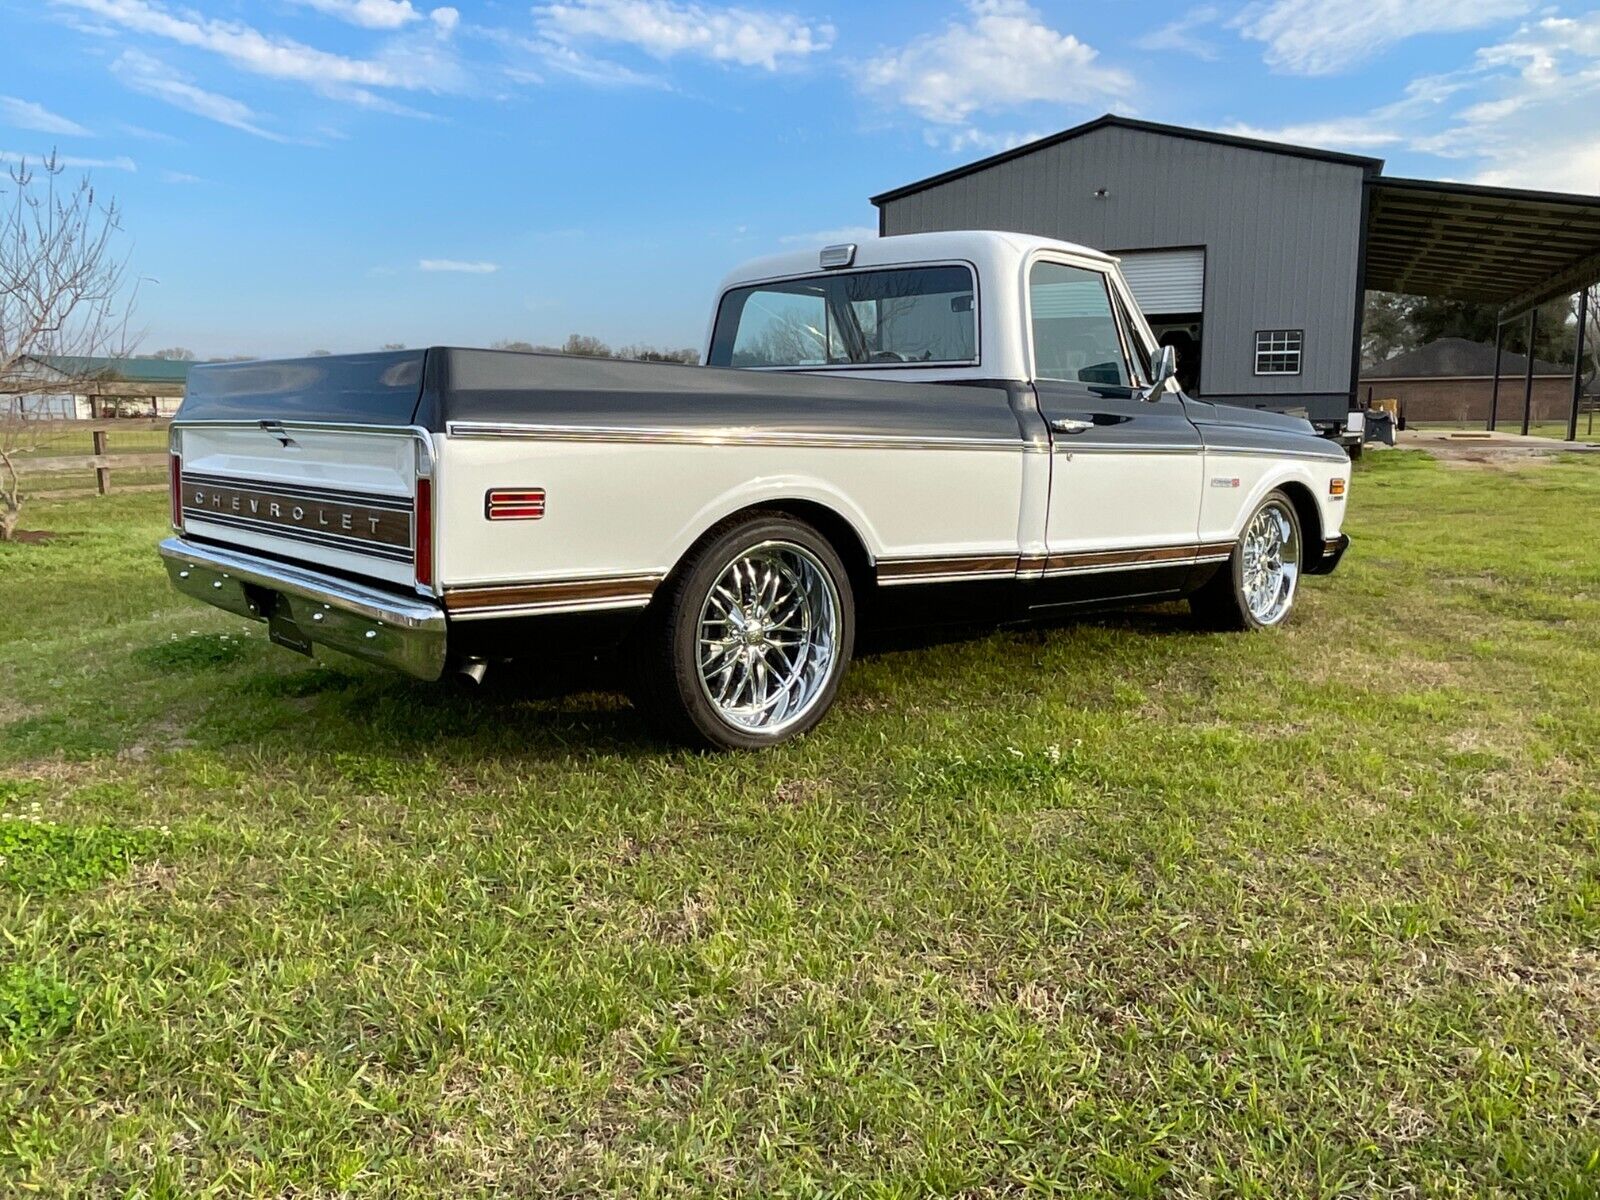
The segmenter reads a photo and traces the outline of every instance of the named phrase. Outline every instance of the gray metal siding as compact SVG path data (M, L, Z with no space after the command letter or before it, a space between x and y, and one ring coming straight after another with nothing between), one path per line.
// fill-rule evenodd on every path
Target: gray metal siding
M1364 174L1361 167L1184 139L1112 126L884 204L886 234L985 228L1056 237L1111 251L1204 245L1206 264L1201 391L1205 395L1274 398L1350 391ZM1305 330L1304 368L1301 376L1259 377L1254 374L1255 331L1279 327Z

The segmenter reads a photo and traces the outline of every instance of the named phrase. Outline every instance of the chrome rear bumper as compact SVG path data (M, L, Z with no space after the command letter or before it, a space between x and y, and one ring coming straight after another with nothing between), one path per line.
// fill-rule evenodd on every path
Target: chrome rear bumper
M286 622L307 640L427 680L436 680L444 673L448 625L442 608L422 597L407 597L265 558L170 537L158 546L173 585L182 593L247 619Z

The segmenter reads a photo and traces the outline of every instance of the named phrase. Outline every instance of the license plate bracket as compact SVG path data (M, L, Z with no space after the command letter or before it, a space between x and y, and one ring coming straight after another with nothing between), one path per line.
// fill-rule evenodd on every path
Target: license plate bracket
M281 594L265 589L251 588L253 602L267 620L269 641L274 644L307 656L313 656L313 643L294 620L291 607Z

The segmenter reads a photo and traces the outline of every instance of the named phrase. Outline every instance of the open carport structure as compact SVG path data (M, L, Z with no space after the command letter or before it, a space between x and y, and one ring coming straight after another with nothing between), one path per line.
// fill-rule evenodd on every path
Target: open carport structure
M1523 318L1527 321L1527 346L1532 347L1537 330L1537 306L1564 295L1578 294L1577 335L1567 439L1575 440L1586 344L1588 287L1600 279L1600 198L1422 180L1377 177L1370 181L1364 276L1369 289L1490 304L1499 306L1489 429L1497 424L1500 370L1507 326ZM1531 352L1526 358L1521 430L1528 433L1532 402L1534 360Z
M1340 427L1357 398L1363 301L1368 288L1496 305L1504 323L1521 319L1537 304L1600 279L1600 198L1387 177L1380 159L1107 115L1080 126L873 197L883 235L976 228L1006 229L1078 242L1116 253L1159 338L1178 347L1180 378L1195 393L1220 402L1302 411L1325 430Z

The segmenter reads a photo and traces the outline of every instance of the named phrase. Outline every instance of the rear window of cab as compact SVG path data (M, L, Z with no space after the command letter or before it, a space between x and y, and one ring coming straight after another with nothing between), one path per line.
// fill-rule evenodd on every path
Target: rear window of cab
M970 267L960 265L936 266L838 273L752 285L727 291L720 302L707 365L775 369L810 369L971 364L977 361L977 315L974 276Z

